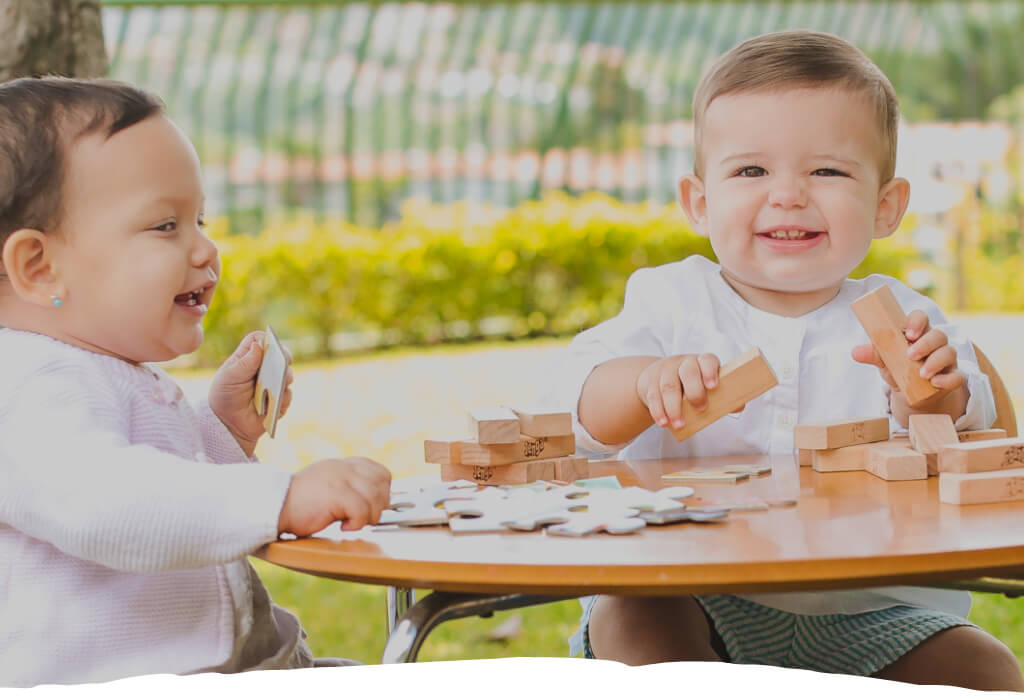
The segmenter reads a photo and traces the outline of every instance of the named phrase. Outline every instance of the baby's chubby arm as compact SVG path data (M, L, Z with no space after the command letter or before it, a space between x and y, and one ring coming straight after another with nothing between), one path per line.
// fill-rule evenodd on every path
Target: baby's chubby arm
M883 378L893 389L890 400L890 410L898 422L905 427L909 425L909 415L918 413L947 414L955 421L965 413L970 394L964 375L957 368L957 356L955 348L949 344L946 334L939 329L931 328L928 316L923 310L915 309L907 315L906 337L911 344L907 351L909 359L922 361L921 376L929 380L932 385L946 391L912 409L872 344L856 346L851 353L856 361L877 366Z
M609 360L595 367L583 385L578 406L579 421L595 439L608 444L618 444L630 441L654 423L667 428L678 429L686 425L682 415L683 400L689 401L698 412L707 407L707 390L717 387L720 365L718 357L711 354L688 354L662 358L647 356L622 357Z

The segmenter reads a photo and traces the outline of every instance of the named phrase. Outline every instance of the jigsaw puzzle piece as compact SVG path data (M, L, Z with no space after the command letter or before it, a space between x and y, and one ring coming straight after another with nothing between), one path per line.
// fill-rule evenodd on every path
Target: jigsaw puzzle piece
M378 525L397 525L405 527L440 525L448 523L449 516L443 505L453 500L470 498L477 488L475 482L461 481L416 491L392 493L389 508L382 511Z

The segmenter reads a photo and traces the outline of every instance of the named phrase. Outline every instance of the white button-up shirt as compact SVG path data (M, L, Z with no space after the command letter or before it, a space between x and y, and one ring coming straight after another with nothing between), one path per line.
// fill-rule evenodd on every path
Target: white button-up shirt
M847 279L834 299L814 311L795 318L774 315L751 306L726 283L717 264L699 255L678 262L636 271L627 282L624 305L619 315L579 334L568 347L568 358L557 379L557 405L573 413L578 451L585 455L607 457L618 453L621 459L792 453L794 425L874 415L889 415L889 389L876 367L852 360L851 348L871 342L850 307L852 301L884 284L890 287L904 310L922 309L932 325L944 331L958 354L958 367L967 379L970 397L965 414L955 421L958 430L988 428L995 419L994 399L986 376L980 370L971 344L956 327L949 324L935 303L893 278L876 274L860 280ZM742 412L724 417L680 443L667 429L652 425L629 443L610 445L599 442L579 424L577 409L582 386L595 366L616 357L649 355L659 357L695 353L713 353L725 364L753 346L759 347L778 377L778 385L748 403ZM751 595L745 597L767 605L803 614L852 613L905 604L936 608L966 616L971 602L967 593L908 587L888 587L853 591ZM894 431L903 429L890 417Z

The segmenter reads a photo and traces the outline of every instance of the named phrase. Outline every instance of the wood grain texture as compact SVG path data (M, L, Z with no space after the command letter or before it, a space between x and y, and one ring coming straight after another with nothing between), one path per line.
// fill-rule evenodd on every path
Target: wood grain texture
M938 456L938 472L973 473L1024 467L1024 438L1017 437L964 443L942 448Z
M929 475L938 475L937 455L942 446L958 444L960 441L951 416L944 414L916 414L909 416L909 432L910 442L913 449L925 455Z
M963 505L1019 501L1024 500L1024 468L977 473L958 473L944 472L939 474L939 496L941 502L950 504Z
M517 592L575 596L598 593L629 595L663 595L821 590L940 581L1019 572L1024 562L1024 538L1020 503L997 503L961 508L939 502L939 479L887 482L864 472L825 474L798 468L792 455L745 455L743 460L773 466L772 475L727 485L698 485L694 502L770 500L792 481L799 501L795 507L731 513L725 521L707 526L684 524L649 527L630 537L598 535L581 538L557 538L538 533L513 533L464 537L442 528L375 532L371 527L358 532L272 542L256 555L279 565L323 576L373 584L467 592L498 593ZM592 476L615 475L624 486L661 487L661 474L683 470L719 470L737 462L736 455L713 458L590 462Z
M567 435L572 434L572 418L570 413L564 412L545 412L541 410L535 410L522 407L513 406L509 407L519 419L521 434L532 437L547 437Z
M923 362L908 359L907 354L910 344L904 334L906 326L906 315L888 286L884 285L864 295L853 302L851 307L870 338L873 345L911 406L916 406L944 392L919 375Z
M469 410L469 422L470 432L479 444L515 444L519 442L521 436L519 419L510 409L495 407L477 407Z
M883 445L868 445L866 451L866 462L865 469L873 475L888 481L917 480L927 479L928 475L927 461L924 455L907 447L881 444Z
M462 441L458 445L460 459L456 463L480 466L491 466L535 459L567 456L574 452L575 444L573 435L539 438L522 436L516 444L482 445L473 441Z
M890 436L888 416L880 417L861 417L838 421L797 425L794 429L794 445L801 449L833 449L854 445L887 440Z
M699 412L685 399L682 404L682 416L685 423L684 428L671 430L673 435L679 441L684 440L710 424L730 413L777 385L777 378L758 347L754 347L720 368L718 385L707 392L707 405L705 410Z

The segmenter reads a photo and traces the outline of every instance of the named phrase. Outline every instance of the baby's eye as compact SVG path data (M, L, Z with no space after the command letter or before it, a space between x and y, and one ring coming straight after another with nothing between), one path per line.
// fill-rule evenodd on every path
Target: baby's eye
M197 226L200 228L204 228L206 225L205 217L201 216L197 218Z
M847 176L847 173L833 168L821 168L813 171L812 175L824 176L829 177L843 177Z
M745 177L760 177L766 175L767 171L763 168L759 166L745 166L735 171L734 176Z
M176 228L176 222L172 220L151 227L151 230L162 232L173 232Z

